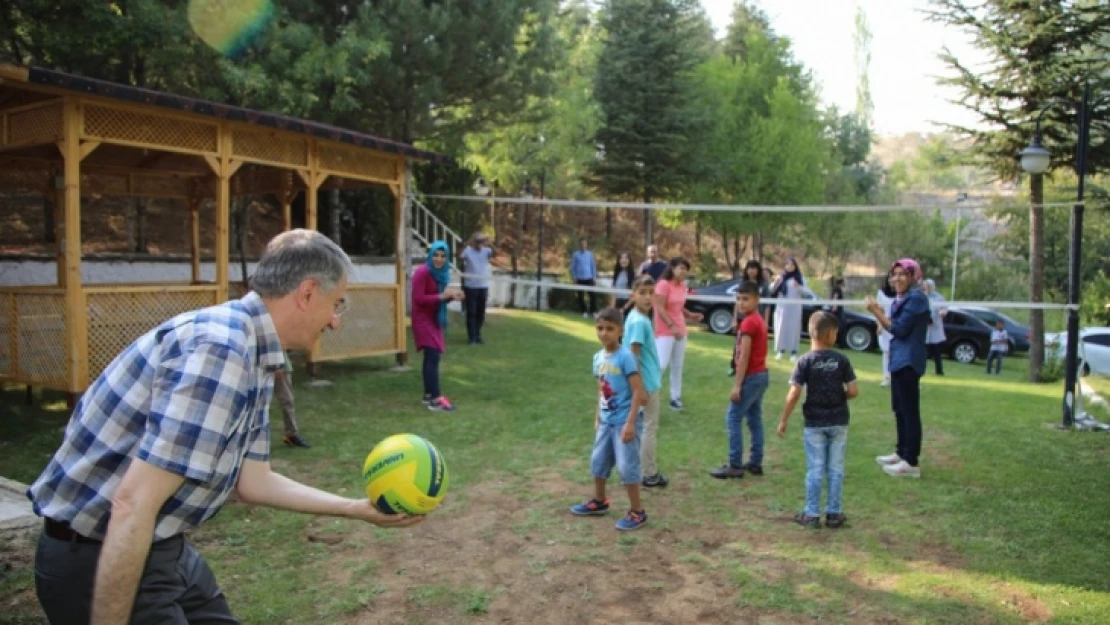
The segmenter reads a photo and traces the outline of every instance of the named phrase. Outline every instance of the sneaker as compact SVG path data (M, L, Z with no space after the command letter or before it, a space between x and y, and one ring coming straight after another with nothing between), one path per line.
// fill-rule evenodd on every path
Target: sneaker
M424 407L429 408L433 402L433 398L428 395L424 395L421 400Z
M796 363L798 359L798 357L796 353L790 356L789 361L792 363Z
M658 473L654 475L645 477L642 482L642 485L647 488L659 488L666 487L670 481L661 474Z
M610 503L608 499L601 501L594 499L590 499L582 503L576 504L570 508L571 513L578 516L596 516L605 515L608 511L610 507Z
M617 522L615 526L617 530L624 531L632 531L638 529L647 523L648 518L645 511L636 511L630 510L622 519Z
M485 344L484 339L480 336L476 338L475 342L478 344Z
M307 449L312 446L302 437L298 434L287 435L282 439L286 446L303 448Z
M884 378L880 384L881 387L889 387L891 382L890 383L890 378Z
M775 360L781 360L783 356L783 352L777 352L775 356Z
M669 403L670 408L677 411L681 411L684 410L684 405L680 400L676 399L672 399Z
M709 471L709 475L717 479L738 479L743 478L745 470L744 468L731 467L728 463L716 469Z
M875 459L877 463L881 466L892 465L901 462L901 459L896 452L891 454L883 456L877 456Z
M750 463L744 467L746 472L756 476L762 476L764 473L761 465L756 465Z
M427 405L429 410L433 411L448 412L452 412L456 410L456 408L445 396L441 396L430 401Z
M726 373L726 377L735 377L737 371L733 368L729 368Z
M844 514L840 513L838 514L826 514L825 527L832 529L842 528L847 522L847 518Z
M902 459L898 463L888 465L883 467L884 472L893 477L921 478L920 467L915 467L910 465Z
M794 516L793 521L799 525L811 529L818 529L821 527L820 518L817 516L808 516L804 513L799 513Z

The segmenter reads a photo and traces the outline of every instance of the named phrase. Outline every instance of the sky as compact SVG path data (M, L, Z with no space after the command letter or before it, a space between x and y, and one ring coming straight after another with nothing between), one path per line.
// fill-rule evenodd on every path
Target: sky
M965 32L927 21L921 11L928 6L927 0L757 0L768 16L776 33L791 39L795 58L811 71L820 88L821 99L827 105L837 105L842 111L855 108L856 70L854 55L854 22L857 5L864 10L872 33L870 78L875 127L879 134L900 134L908 132L939 132L942 128L929 122L934 121L976 126L976 115L946 101L959 96L957 91L944 89L936 84L936 77L948 74L948 70L936 55L946 44L961 61L976 65L982 62L984 56L974 48ZM719 36L727 29L734 0L701 0Z

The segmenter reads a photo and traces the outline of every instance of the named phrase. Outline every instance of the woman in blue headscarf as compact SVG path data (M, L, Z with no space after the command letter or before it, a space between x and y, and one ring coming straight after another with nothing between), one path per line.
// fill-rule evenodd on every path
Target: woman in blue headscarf
M448 286L450 279L450 270L447 260L449 256L447 243L436 240L428 249L426 262L415 270L412 279L411 324L416 350L424 352L423 369L424 392L423 403L429 410L450 412L455 410L454 406L441 392L439 384L439 366L445 349L444 332L447 326L447 303L451 300L462 300L464 296L460 290Z

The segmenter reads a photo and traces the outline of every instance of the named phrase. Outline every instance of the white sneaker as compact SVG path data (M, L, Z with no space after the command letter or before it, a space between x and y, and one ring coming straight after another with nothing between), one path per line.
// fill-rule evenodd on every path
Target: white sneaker
M920 467L913 467L904 461L900 461L896 464L891 464L883 467L884 472L893 477L917 478L921 477Z
M798 357L796 354L792 354L789 359L790 362L792 363L796 363L798 359Z
M881 383L880 386L885 388L890 386L890 378L884 378Z
M589 314L587 312L583 312L582 315L583 318L589 318Z
M877 463L881 466L891 465L896 464L902 461L896 452L892 454L883 456L877 456L875 459Z
M775 360L781 360L783 356L783 353L781 352L777 352L775 358Z

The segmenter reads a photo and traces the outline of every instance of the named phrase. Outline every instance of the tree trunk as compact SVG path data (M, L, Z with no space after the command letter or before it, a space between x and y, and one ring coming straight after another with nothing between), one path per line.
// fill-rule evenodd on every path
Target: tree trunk
M1030 179L1031 190L1030 227L1030 303L1039 303L1043 301L1044 274L1044 222L1043 195L1043 175L1032 175ZM1030 311L1030 329L1029 382L1038 383L1042 381L1042 365L1044 361L1044 322L1043 311L1035 309Z
M695 256L700 258L701 248L702 228L702 224L700 219L695 219Z
M726 259L726 263L730 268L734 267L734 263L730 255L729 240L727 228L721 228L722 245Z
M335 188L330 190L329 195L330 236L333 241L341 245L341 226L342 206L339 189Z
M148 249L147 240L147 198L135 198L136 234L134 252L141 253L147 253Z
M49 193L44 193L42 206L44 223L43 240L47 243L54 243L56 239L55 226L55 214L54 203L51 198Z
M519 260L521 253L523 235L523 231L525 220L525 207L518 206L513 210L516 214L516 220L514 232L514 239L511 251L511 274L514 279L519 277ZM517 285L514 281L510 286L509 308L515 308L516 303Z
M756 259L762 264L764 257L764 237L762 232L757 232L755 235L757 243L754 243L755 247L753 251Z
M605 209L605 233L606 241L611 243L613 239L612 236L612 219L611 208L607 207Z
M652 211L645 207L644 212L644 224L645 242L644 247L645 249L653 244L652 219ZM643 198L644 203L648 205L651 201L651 193L645 191Z

